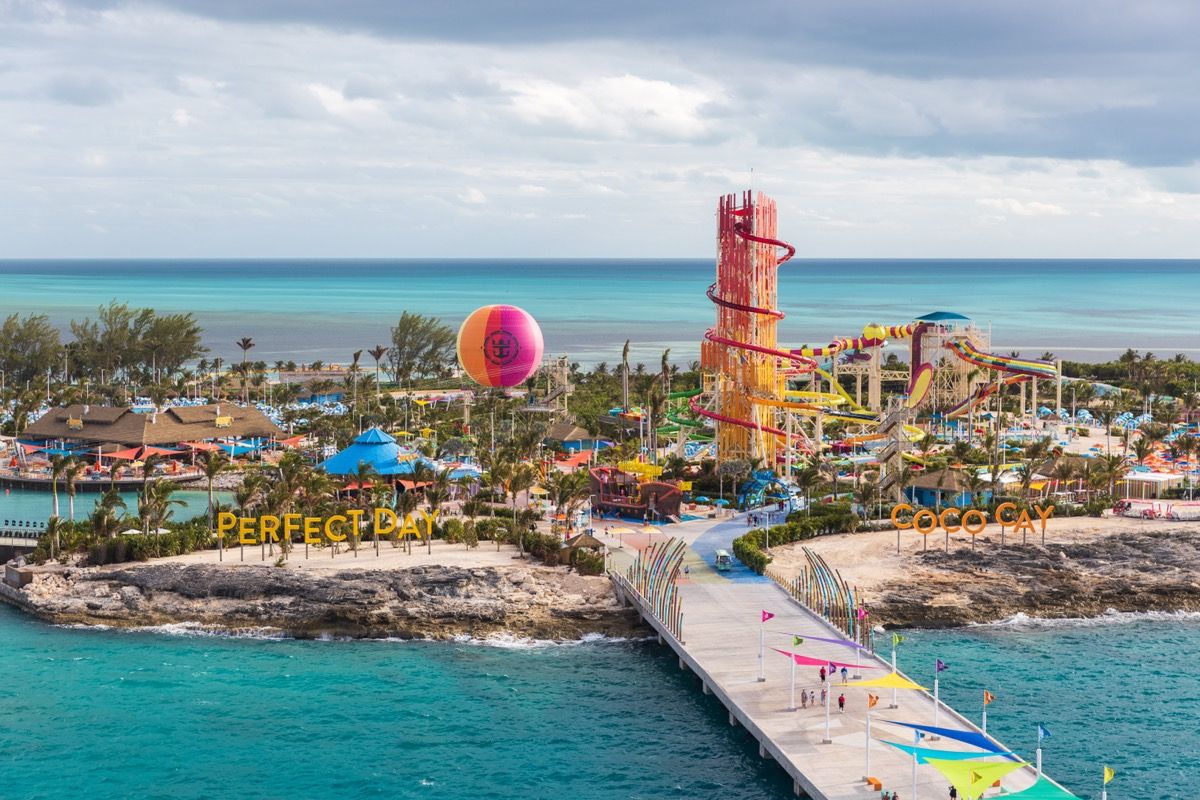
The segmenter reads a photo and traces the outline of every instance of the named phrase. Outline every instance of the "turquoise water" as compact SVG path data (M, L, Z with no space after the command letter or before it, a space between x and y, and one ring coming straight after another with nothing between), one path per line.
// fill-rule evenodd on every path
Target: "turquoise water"
M1042 722L1052 735L1043 745L1046 772L1082 797L1099 797L1101 768L1105 762L1117 770L1117 780L1109 786L1111 799L1164 800L1193 796L1189 788L1200 775L1200 696L1197 692L1197 663L1200 659L1200 616L1114 616L1106 620L1078 623L1019 623L946 631L909 631L899 649L898 666L916 680L932 687L934 659L941 658L950 668L942 674L941 697L979 724L983 689L996 695L988 710L988 731L1031 761L1035 755L1037 723Z
M771 762L760 760L748 734L727 724L719 706L655 644L604 643L513 649L465 644L269 641L51 628L0 606L0 795L9 800L41 798L304 798L571 798L575 800L677 798L789 798L791 784Z
M542 322L548 353L567 353L583 363L619 361L622 342L632 338L633 358L654 370L665 347L680 364L698 357L700 337L715 315L703 292L714 276L711 260L204 261L147 261L128 262L48 261L0 261L4 290L0 313L43 312L59 324L93 313L97 304L112 298L165 311L194 311L207 329L207 344L216 356L239 357L233 342L246 335L257 340L252 359L347 361L353 351L389 341L389 327L404 309L436 315L455 325L478 305L505 301L525 307ZM936 309L953 310L994 326L993 345L999 351L1019 350L1034 356L1048 349L1068 358L1098 360L1132 347L1164 355L1199 352L1192 310L1200 304L1200 261L1017 261L797 260L780 270L780 306L788 315L781 328L781 341L794 345L823 343L836 335L858 334L866 322L899 323Z
M12 488L0 491L0 520L29 520L44 521L53 512L53 501L51 492ZM183 505L173 507L173 521L184 521L207 511L207 490L177 490L171 498L183 501ZM89 515L102 494L94 492L78 492L75 501L75 517L78 521ZM135 492L122 492L121 496L126 502L126 513L136 515L137 497ZM68 514L68 500L65 492L59 489L59 514L65 518ZM230 503L233 495L229 492L214 492L217 502Z
M694 677L680 671L666 649L647 642L600 642L564 646L500 647L466 643L308 642L54 628L0 606L0 765L6 778L4 798L249 797L528 798L790 798L784 774L760 758L745 731L729 727L717 702L701 694ZM1119 771L1110 796L1154 800L1184 797L1181 787L1200 773L1200 699L1196 695L1194 662L1200 657L1200 619L1123 617L1124 621L1050 626L991 626L953 631L912 631L901 648L900 665L917 679L929 680L935 657L950 664L941 688L947 701L977 719L984 687L997 696L989 712L989 730L1023 755L1032 757L1037 721L1053 734L1044 747L1046 769L1082 797L1097 797L1100 764L1107 762Z

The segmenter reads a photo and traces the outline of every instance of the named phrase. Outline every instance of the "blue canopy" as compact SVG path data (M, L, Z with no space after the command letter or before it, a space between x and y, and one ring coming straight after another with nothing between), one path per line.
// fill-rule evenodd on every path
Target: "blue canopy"
M928 759L957 760L970 760L982 757L1001 756L1014 756L1009 752L994 752L982 754L974 751L958 751L927 748L884 740L879 740L884 743L916 757L919 763L926 763Z
M360 464L370 465L379 475L390 475L411 474L413 467L411 463L400 463L401 449L394 438L378 428L371 428L357 437L347 448L322 462L318 467L333 475L352 475L358 472Z
M931 734L957 740L969 744L997 755L1003 755L1015 761L1016 757L1004 750L981 733L919 724L901 722L889 720L881 720L883 721Z
M916 318L917 321L931 322L954 321L968 321L970 318L957 313L944 311L936 311Z

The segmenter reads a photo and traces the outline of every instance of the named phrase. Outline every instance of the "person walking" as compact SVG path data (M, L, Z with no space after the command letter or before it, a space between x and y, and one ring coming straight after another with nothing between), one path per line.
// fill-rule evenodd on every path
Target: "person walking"
M802 708L807 708L808 702L808 695L807 690L802 690L801 698Z
M844 693L840 694L837 700L840 713L844 713L846 700Z
M825 668L822 666L819 670L819 674L821 682L825 683L827 675Z
M953 786L949 786L949 796L951 800L957 800L957 796L958 797L956 788Z
M844 665L840 671L841 678L843 683L848 682L848 670Z

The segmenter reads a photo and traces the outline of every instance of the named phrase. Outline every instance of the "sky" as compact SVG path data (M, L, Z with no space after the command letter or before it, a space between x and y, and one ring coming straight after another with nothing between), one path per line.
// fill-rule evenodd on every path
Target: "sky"
M751 187L778 199L781 234L805 257L1200 258L1200 3L1109 0L760 1L364 0L0 0L0 258L273 257L711 257L714 247L714 211L718 195Z

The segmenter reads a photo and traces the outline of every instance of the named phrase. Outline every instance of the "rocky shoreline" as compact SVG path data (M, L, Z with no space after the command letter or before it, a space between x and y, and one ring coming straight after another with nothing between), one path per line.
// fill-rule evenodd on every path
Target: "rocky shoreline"
M890 627L943 628L995 622L1023 614L1029 617L1056 619L1101 617L1108 612L1200 612L1200 529L1190 527L1129 531L1082 541L1050 544L1043 548L1038 543L997 545L995 541L981 542L976 550L960 546L947 553L937 548L906 558L903 579L863 587L874 624Z
M398 570L355 570L318 574L269 566L143 564L104 568L74 568L39 575L21 590L5 589L9 599L33 615L55 624L96 625L132 628L184 623L225 631L273 632L297 638L348 637L446 640L464 636L483 638L502 635L533 639L576 640L588 634L622 637L645 635L636 612L619 606L608 578L580 576L562 569L527 566L470 568L427 566Z

